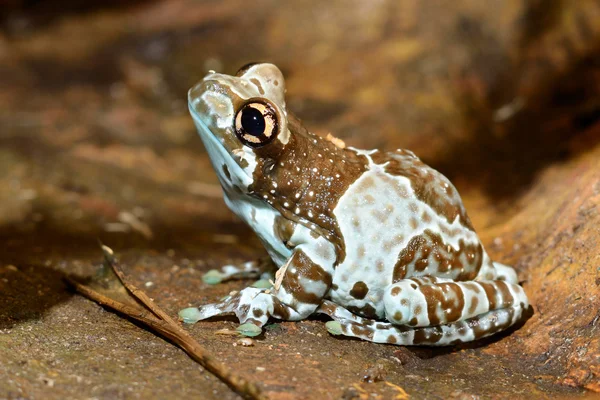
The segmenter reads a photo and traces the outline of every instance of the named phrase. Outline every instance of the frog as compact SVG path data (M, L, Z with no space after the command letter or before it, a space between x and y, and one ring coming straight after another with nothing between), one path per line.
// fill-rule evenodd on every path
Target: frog
M270 63L255 63L244 66L233 76L212 71L188 91L188 104L190 113L222 188L225 203L256 234L268 255L267 261L229 265L206 274L206 282L215 283L229 279L255 277L270 268L277 272L267 285L253 285L231 293L218 302L180 310L180 319L189 324L217 316L234 314L239 321L238 331L247 336L258 336L270 319L299 321L320 313L331 319L324 325L329 333L386 344L442 346L477 340L505 330L523 320L530 303L512 267L492 261L475 231L456 188L444 175L422 162L413 152L403 149L389 151L357 149L330 135L324 137L313 133L286 107L284 75L278 67Z

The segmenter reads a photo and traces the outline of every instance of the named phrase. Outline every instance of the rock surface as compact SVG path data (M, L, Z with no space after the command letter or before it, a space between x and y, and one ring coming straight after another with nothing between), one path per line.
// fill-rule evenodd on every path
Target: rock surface
M182 307L208 302L248 283L239 281L211 287L202 284L201 274L226 262L253 259L263 254L254 235L227 211L205 152L187 114L186 91L210 69L231 73L247 62L266 59L279 65L287 77L289 107L320 135L332 132L352 146L368 148L409 148L452 179L463 196L469 214L493 258L516 267L534 308L533 316L521 327L478 344L444 349L404 348L329 337L321 320L276 323L250 347L238 346L235 337L214 335L218 329L236 327L233 320L202 322L189 329L200 342L238 373L257 382L271 398L411 398L591 398L600 394L600 24L599 0L562 1L558 0L362 1L200 1L196 0L79 2L67 0L32 2L13 0L0 12L0 345L0 398L146 398L236 398L235 394L169 343L68 290L63 279L68 274L91 278L102 261L97 238L116 249L132 279L173 316Z

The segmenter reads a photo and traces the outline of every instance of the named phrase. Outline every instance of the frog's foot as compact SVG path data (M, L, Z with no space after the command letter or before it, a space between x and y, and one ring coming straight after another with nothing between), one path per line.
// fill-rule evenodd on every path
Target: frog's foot
M241 324L237 330L244 335L249 336L258 336L262 331L261 327L266 324L270 317L287 320L295 317L297 313L290 307L284 304L268 290L252 287L248 287L225 298L219 303L187 308L180 311L179 316L184 323L192 324L198 321L217 316L234 314L238 319Z
M386 322L380 322L359 317L351 313L347 310L329 301L324 301L317 312L330 316L333 320L326 324L327 330L334 335L342 335L379 343L386 343L400 345L423 345L440 346L466 342L482 338L503 330L519 321L525 309L523 303L492 311L465 320L437 326L423 327L416 327L399 326Z
M218 269L209 270L203 277L204 282L211 285L218 284L225 281L237 279L252 279L260 277L260 280L257 287L261 287L266 288L269 280L273 278L273 274L276 268L273 262L268 258L264 258L259 260L247 262L236 265L226 265Z

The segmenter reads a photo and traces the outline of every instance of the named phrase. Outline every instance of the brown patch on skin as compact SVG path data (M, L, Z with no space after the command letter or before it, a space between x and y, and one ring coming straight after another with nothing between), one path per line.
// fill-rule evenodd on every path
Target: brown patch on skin
M389 335L387 339L387 343L394 344L398 343L397 342L397 338L393 335Z
M460 320L464 306L464 296L459 285L453 282L441 283L421 286L420 289L426 299L428 316L431 325L438 325ZM437 313L439 307L444 314L443 321Z
M375 204L376 200L375 199L372 195L368 194L364 196L364 199L367 204L371 205Z
M252 82L258 89L260 94L263 95L265 94L265 92L259 80L255 78L251 79L250 78L250 82Z
M355 306L347 306L346 309L351 312L358 315L371 319L374 319L378 317L375 309L369 304L365 304L365 305L361 307Z
M288 308L284 305L276 298L273 299L275 299L274 303L274 307L273 316L280 319L285 320L289 320L290 316L290 313Z
M415 317L413 317L408 323L408 325L412 326L416 326L418 323L418 319Z
M351 324L351 332L355 335L362 338L369 340L373 339L374 332L366 327L360 325L356 323L352 323L354 324Z
M478 306L478 302L479 302L477 297L472 297L471 302L471 304L468 310L468 314L473 315Z
M384 269L385 265L384 262L382 260L378 260L376 264L376 270L379 272L383 272L385 268Z
M364 245L360 245L357 250L357 254L359 258L364 258L364 257L366 254L366 250Z
M416 203L412 202L409 205L409 209L411 213L416 214L418 211L418 205Z
M489 310L495 310L499 308L499 303L496 299L496 289L492 283L486 282L479 282L479 285L482 287L486 294L486 296L488 300L489 306Z
M403 314L399 311L398 311L394 313L393 318L396 321L402 321L403 319Z
M365 298L368 292L368 287L364 282L360 281L354 284L352 289L350 291L350 295L355 298L361 300Z
M481 286L478 283L474 282L464 282L463 285L465 288L466 289L471 291L474 293L478 294L482 292Z
M381 223L385 223L389 215L389 214L384 211L377 210L373 210L371 213L371 214L375 219Z
M396 286L391 289L391 294L392 296L396 296L401 292L401 288Z
M331 275L320 266L312 261L302 250L296 250L293 255L282 282L282 287L287 292L292 294L297 301L309 304L320 304L324 295L330 288L332 279ZM305 278L310 280L323 282L326 286L324 293L320 294L306 291L304 286L300 282L301 278Z
M228 168L226 164L223 164L222 168L224 173L224 174L228 180L229 181L231 181L231 175Z
M414 236L405 247L401 250L393 272L393 282L407 278L408 269L412 266L414 270L427 275L450 277L458 281L465 281L474 279L481 268L483 260L483 248L479 242L466 244L463 239L459 239L459 251L453 248L445 243L440 235L426 229L421 235ZM467 257L467 254L475 255Z
M451 223L452 223L458 215L462 224L469 230L473 230L471 222L468 217L457 191L448 179L440 173L425 164L411 152L406 150L400 150L393 152L377 152L371 155L374 162L381 165L387 163L385 170L389 174L406 177L410 180L411 186L417 198L425 203Z
M424 223L429 223L433 220L432 219L430 215L430 214L425 211L424 211L421 217L421 219L423 222Z
M288 114L287 127L290 132L290 139L284 147L278 139L265 146L254 150L257 157L257 164L253 176L254 182L249 189L252 195L262 200L266 195L266 202L271 205L286 218L314 230L334 244L337 255L337 263L341 263L345 257L345 247L343 237L333 211L344 193L366 170L368 165L366 157L347 149L340 149L330 142L309 133L293 115ZM284 203L288 203L288 207L283 207ZM285 120L280 125L285 126ZM301 195L296 198L297 192ZM275 190L275 194L270 193Z
M496 308L506 308L512 306L514 302L514 299L508 287L508 284L504 281L498 280L494 281L493 285L489 284L494 287L494 292L497 294L494 296L500 300L495 304ZM486 295L489 297L492 293L488 293L488 289L486 289Z
M362 180L357 189L358 192L363 192L368 193L375 184L375 182L372 176L368 176Z
M441 327L435 326L433 327L428 327L420 329L416 329L414 335L413 344L419 345L432 344L436 344L441 340L443 336L443 332Z
M253 312L254 317L259 318L263 316L264 314L264 312L260 309L254 309Z
M418 314L417 315L421 313L422 312L422 308L421 306L417 306L416 308L415 306L414 313L414 314Z
M406 299L402 299L400 303L401 305L406 307L407 305L408 307L408 300Z
M333 291L337 291L339 287L338 286L337 284L332 284L331 286L331 290Z
M273 229L276 237L280 240L285 244L289 242L294 233L296 227L296 223L285 218L280 215L275 217L274 222Z

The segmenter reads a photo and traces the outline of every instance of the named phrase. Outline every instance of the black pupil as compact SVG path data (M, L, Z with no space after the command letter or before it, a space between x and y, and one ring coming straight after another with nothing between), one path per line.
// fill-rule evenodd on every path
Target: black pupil
M251 107L247 107L242 110L241 123L242 127L245 132L253 136L259 136L263 135L266 127L265 121L264 117L260 111L255 108Z

